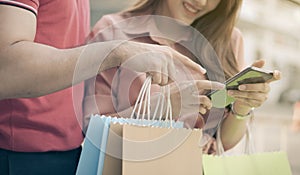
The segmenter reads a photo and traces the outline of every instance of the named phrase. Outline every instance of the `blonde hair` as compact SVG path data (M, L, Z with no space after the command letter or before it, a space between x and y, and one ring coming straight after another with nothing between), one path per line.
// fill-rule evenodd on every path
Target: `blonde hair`
M231 43L231 37L237 17L240 8L243 0L221 0L217 7L212 11L205 15L195 20L191 25L201 33L209 42L214 49L218 56L220 60L219 60L223 68L226 80L238 72L238 65L236 61ZM153 14L158 7L162 0L139 0L129 9L125 11L134 14L132 15L137 15L145 13Z

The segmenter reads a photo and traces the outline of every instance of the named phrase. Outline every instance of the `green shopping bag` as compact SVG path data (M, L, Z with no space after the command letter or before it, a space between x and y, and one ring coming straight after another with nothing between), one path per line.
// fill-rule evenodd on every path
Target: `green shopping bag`
M203 169L205 175L292 175L289 163L287 157L286 153L282 152L274 152L272 153L265 153L255 154L236 156L221 156L203 155Z
M246 135L246 144L247 148L245 150L246 154L238 156L232 156L222 155L224 151L220 138L220 127L217 133L217 140L218 154L217 156L211 155L203 155L203 170L205 175L292 175L291 170L287 156L286 152L270 152L264 153L250 154L250 132L248 127Z

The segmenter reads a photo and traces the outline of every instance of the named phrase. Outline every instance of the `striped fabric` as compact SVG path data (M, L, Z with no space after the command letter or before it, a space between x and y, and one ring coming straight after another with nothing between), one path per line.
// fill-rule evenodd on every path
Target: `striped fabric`
M39 5L39 1L37 0L0 0L0 4L12 5L13 6L21 7L25 9L29 10L35 14L37 14L37 9Z

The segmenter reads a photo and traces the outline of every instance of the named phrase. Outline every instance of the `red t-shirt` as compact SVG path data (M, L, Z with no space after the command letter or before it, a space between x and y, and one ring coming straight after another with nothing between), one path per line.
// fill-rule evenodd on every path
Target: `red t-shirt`
M60 151L73 149L77 147L82 143L83 137L81 128L82 118L83 83L82 84L48 95L37 98L19 99L8 99L0 101L0 148L16 151L29 152L36 152L56 150ZM89 0L0 0L0 5L12 5L29 10L36 14L37 18L37 29L35 38L35 42L45 44L59 48L70 48L83 44L89 31Z

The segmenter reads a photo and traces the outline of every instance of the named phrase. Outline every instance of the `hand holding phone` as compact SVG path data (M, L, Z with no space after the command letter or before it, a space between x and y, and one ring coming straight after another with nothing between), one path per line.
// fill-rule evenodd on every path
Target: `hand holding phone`
M274 72L255 67L248 67L231 78L229 79L225 82L226 88L227 89L222 90L212 91L206 95L211 98L214 107L221 108L222 108L228 105L234 101L233 97L228 96L226 90L238 90L239 85L244 84L249 84L264 83L273 78L273 73Z

